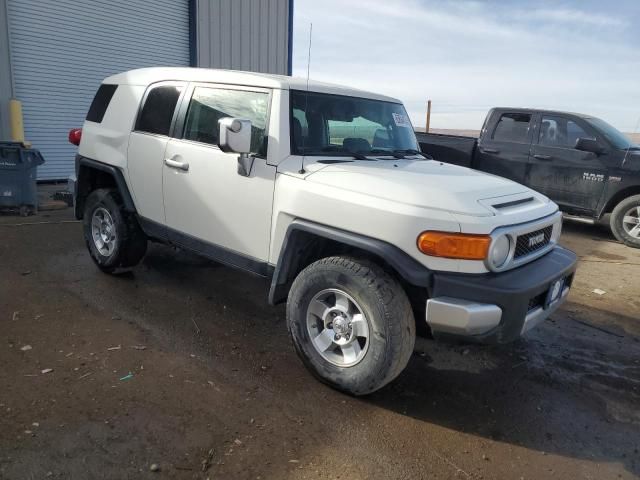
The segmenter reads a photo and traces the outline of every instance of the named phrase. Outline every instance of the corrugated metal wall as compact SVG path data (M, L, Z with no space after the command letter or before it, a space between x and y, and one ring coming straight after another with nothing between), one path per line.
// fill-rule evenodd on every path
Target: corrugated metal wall
M106 0L8 0L10 46L15 96L23 102L25 137L43 152L46 162L38 171L38 179L65 179L73 172L75 148L66 141L69 129L81 126L97 87L104 78L115 73L146 66L167 65L188 66L190 62L189 35L189 11L188 0Z
M68 129L81 125L97 87L104 78L114 73L147 66L195 64L202 67L227 68L283 74L291 74L291 27L294 0L0 0L0 139L9 139L7 102L13 95L23 102L24 120L26 138L43 151L47 163L39 169L39 179L63 179L72 173L75 148L66 141ZM190 18L190 6L196 15Z
M292 15L292 0L196 0L197 22L197 66L207 67L244 70L286 75L290 73L290 15Z

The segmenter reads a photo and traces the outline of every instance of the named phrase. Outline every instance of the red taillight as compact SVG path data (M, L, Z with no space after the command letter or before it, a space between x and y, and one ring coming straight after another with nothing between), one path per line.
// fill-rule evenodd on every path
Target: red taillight
M79 146L81 139L82 134L82 130L81 128L77 128L69 131L68 138L69 142L74 145Z

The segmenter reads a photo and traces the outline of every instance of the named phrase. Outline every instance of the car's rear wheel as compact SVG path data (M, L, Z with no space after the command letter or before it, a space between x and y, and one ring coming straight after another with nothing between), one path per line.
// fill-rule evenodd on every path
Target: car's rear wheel
M640 195L634 195L623 200L615 207L611 215L610 226L615 237L621 242L628 246L636 248L640 248Z
M119 193L112 189L97 189L88 196L85 205L83 220L83 227L85 242L92 258L98 267L106 273L113 273L120 269L134 266L141 260L146 252L147 240L136 219L131 213L125 211Z
M306 366L317 378L335 388L356 395L368 394L380 389L399 375L410 359L415 341L415 322L409 301L399 282L373 261L344 257L329 257L313 263L301 272L292 285L287 306L287 324L296 350Z

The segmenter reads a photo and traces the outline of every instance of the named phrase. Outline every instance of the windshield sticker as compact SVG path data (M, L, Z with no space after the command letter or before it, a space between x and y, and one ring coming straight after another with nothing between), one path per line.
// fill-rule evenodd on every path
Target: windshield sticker
M408 119L405 115L397 113L392 113L393 118L396 126L400 127L411 128L411 125Z

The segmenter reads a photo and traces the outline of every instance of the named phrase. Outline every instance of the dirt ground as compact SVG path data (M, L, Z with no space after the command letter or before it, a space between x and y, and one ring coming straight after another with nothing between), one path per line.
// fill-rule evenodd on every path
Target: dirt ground
M516 343L500 347L442 344L418 338L415 354L405 372L387 388L366 398L350 398L314 381L296 357L285 329L284 309L267 306L268 282L163 246L152 245L142 265L126 276L112 277L100 273L86 254L79 224L71 221L71 209L27 218L0 216L0 479L68 478L277 479L547 479L631 479L640 475L640 252L615 243L607 232L597 227L566 222L563 243L580 254L581 262L569 301L547 322Z

